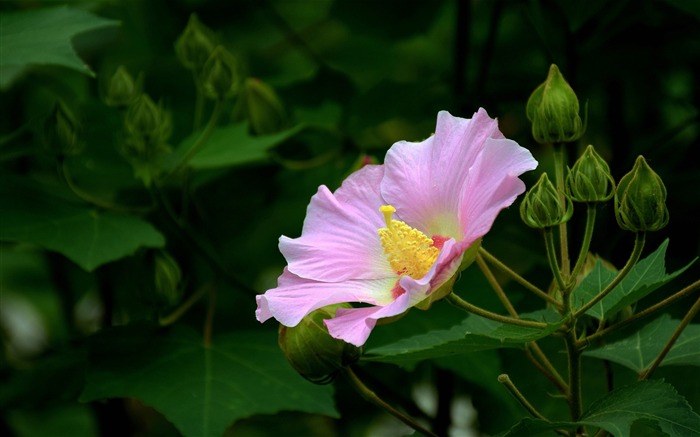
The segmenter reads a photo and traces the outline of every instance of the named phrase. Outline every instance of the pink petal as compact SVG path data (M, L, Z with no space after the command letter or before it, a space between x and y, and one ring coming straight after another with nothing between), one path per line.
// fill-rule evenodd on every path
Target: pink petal
M256 297L258 307L256 311L256 317L258 321L263 322L273 317L285 326L296 326L302 318L314 310L328 305L345 302L356 302L374 304L387 304L393 300L392 291L396 283L396 277L379 280L353 280L331 283L308 280L297 276L285 269L278 279L278 286Z
M408 309L410 300L409 293L404 293L389 305L347 309L341 308L336 311L336 317L324 321L331 336L345 341L359 347L365 343L375 325L377 320L381 318L390 317L400 314Z
M384 219L378 208L385 203L379 194L379 186L384 173L384 166L366 166L347 178L339 189L333 194L325 186L321 186L309 204L301 236L293 239L284 236L280 238L279 249L287 260L289 271L301 277L318 281L341 282L350 279L379 279L394 276L379 241L378 229L384 226Z
M471 120L454 117L444 110L438 114L436 134L421 143L399 142L393 145L387 154L385 161L385 174L381 189L382 195L388 202L396 207L398 216L412 226L429 235L441 235L461 239L464 231L458 217L460 196L471 167L483 149L488 138L504 138L498 129L496 120L489 117L485 110L480 109Z
M517 177L527 171L535 169L538 164L527 149L520 147L515 141L504 139L489 139L481 153L470 170L462 192L459 220L465 225L465 234L464 238L469 244L487 233L500 210L511 205L517 196L525 191L525 184Z

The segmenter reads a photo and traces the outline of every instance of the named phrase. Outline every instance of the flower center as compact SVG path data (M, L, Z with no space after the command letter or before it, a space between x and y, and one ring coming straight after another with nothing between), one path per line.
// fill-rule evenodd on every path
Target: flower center
M440 251L434 244L433 240L421 232L409 226L404 222L392 219L392 215L396 210L392 205L384 205L379 208L385 217L386 227L378 230L380 241L391 267L397 274L402 276L406 275L418 280L426 275L436 260Z

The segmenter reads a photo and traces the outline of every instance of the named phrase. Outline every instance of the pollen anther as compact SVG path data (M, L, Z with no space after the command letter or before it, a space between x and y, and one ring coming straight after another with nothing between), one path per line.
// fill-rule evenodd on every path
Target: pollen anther
M396 210L392 205L384 205L379 208L385 217L386 227L378 230L380 241L391 267L398 275L411 277L418 280L427 274L439 255L440 250L433 245L433 240L418 230L401 221L391 219L392 215Z

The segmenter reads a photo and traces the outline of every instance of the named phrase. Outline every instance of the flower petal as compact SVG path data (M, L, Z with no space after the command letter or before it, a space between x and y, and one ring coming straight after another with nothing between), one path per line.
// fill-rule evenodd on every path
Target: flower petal
M345 302L356 302L374 304L387 304L393 300L392 290L396 284L396 277L379 280L353 280L331 283L308 280L297 276L285 269L278 279L278 286L256 297L257 303L256 317L258 321L263 322L273 317L286 326L296 326L302 318L314 310L328 305Z
M289 271L301 277L318 281L341 282L350 279L379 279L395 276L385 256L379 240L378 229L384 226L384 219L378 208L384 203L379 192L380 182L384 174L384 166L370 165L362 168L347 178L339 189L333 194L325 186L321 186L310 202L300 238L292 239L284 236L280 238L279 248L288 263Z
M461 240L464 229L458 219L460 195L471 167L483 149L488 138L504 138L498 128L496 120L489 117L485 110L480 109L470 120L452 116L447 111L441 111L438 115L435 135L420 143L399 142L393 145L387 153L385 161L385 176L382 182L381 193L386 200L397 208L397 215L408 224L429 235L439 235L448 236Z
M520 147L516 142L506 139L488 139L484 148L471 168L461 194L461 201L459 211L459 220L465 227L465 233L464 238L469 244L487 233L500 210L511 205L517 196L525 191L525 184L517 177L527 171L535 169L538 163L527 149Z
M377 320L381 318L390 317L403 313L409 308L410 298L409 293L403 293L393 302L385 306L376 306L361 308L354 308L350 309L340 308L336 311L336 316L331 319L323 320L329 332L332 337L340 339L359 347L365 343L375 325Z

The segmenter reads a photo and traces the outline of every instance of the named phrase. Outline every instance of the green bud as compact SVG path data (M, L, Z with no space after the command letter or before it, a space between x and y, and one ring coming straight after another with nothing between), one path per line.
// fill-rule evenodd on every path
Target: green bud
M160 170L160 162L164 155L170 151L167 141L172 129L170 117L160 105L156 105L147 94L142 94L132 103L125 115L125 121L126 139L123 152L134 168L136 177L143 180L146 186L149 186L152 180Z
M641 154L637 159L632 170L620 179L615 196L615 211L617 222L621 228L632 232L655 231L661 229L666 226L669 220L669 213L665 203L667 195L667 191L661 178L653 171Z
M212 31L200 22L195 14L192 14L185 29L175 43L175 48L176 54L179 60L185 68L197 72L201 70L216 46L216 39Z
M108 106L121 108L129 106L140 94L140 88L129 73L124 66L119 66L110 80L107 89L105 97L105 102Z
M235 121L248 119L252 133L260 134L268 134L277 132L283 129L286 124L286 114L283 106L279 98L273 89L267 84L256 78L247 78L244 83L233 110L233 117Z
M66 105L62 101L58 101L44 123L44 139L47 145L59 155L64 156L76 155L82 151L83 145L79 138L82 127L74 112Z
M362 348L357 347L342 340L331 337L324 324L323 320L334 317L337 308L351 308L349 304L328 305L309 314L296 327L286 327L281 325L279 331L279 345L290 364L298 373L310 381L319 384L325 384L331 382L342 368L357 361L362 353Z
M217 46L207 60L202 69L200 76L201 85L204 92L209 98L216 100L223 100L236 94L240 85L238 70L235 57L226 49L222 46Z
M182 288L180 287L181 277L181 271L179 266L173 257L165 251L161 251L156 254L154 262L154 281L156 294L162 298L168 305L172 305L178 302L182 296Z
M570 197L573 201L580 202L603 202L609 200L613 197L615 189L615 183L608 166L607 162L600 157L595 150L592 145L589 145L570 170L566 180L566 186Z
M554 185L550 182L546 173L543 173L538 181L526 194L520 206L520 215L525 224L533 228L542 229L558 225L567 222L571 217L573 213L573 207L570 200L566 198L566 211L562 204L561 199Z
M532 134L536 141L540 144L573 142L581 137L585 131L585 125L579 114L579 103L576 94L561 74L557 66L552 63L546 81L538 86L527 101L526 112L528 118L532 124Z

